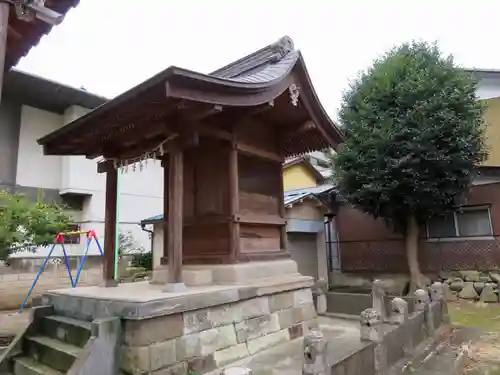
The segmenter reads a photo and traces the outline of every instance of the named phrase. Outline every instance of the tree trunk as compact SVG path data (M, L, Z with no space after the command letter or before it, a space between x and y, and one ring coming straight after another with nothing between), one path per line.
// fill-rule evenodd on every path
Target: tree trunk
M418 253L419 227L415 215L408 216L408 226L407 228L405 242L408 264L410 272L410 293L412 293L417 289L421 288L425 288L428 282L428 278L420 272L420 268L418 258Z

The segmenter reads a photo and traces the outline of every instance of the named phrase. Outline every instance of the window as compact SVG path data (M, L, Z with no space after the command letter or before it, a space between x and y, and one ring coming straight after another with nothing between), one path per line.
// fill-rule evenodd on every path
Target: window
M81 236L80 234L76 235L66 235L64 239L64 244L80 244L80 240ZM69 225L68 232L77 231L81 230L80 229L80 225L76 224L71 224L73 225Z
M436 217L428 221L427 226L427 237L432 238L474 237L489 236L493 235L492 230L490 212L489 207L470 207L461 207L455 211L442 216Z

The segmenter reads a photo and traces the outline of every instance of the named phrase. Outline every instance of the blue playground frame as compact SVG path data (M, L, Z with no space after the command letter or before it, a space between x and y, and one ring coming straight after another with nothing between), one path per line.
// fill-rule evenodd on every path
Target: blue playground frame
M64 261L72 288L76 288L85 262L86 261L91 242L94 240L102 257L104 255L103 250L96 235L95 231L90 230L88 231L81 231L61 233L57 233L55 241L40 268L24 300L18 312L21 313L28 301L33 291L51 256L55 248L58 244L61 245L63 253ZM77 271L76 277L73 279L68 255L64 243L65 237L68 235L81 235L86 233L87 242L85 251Z

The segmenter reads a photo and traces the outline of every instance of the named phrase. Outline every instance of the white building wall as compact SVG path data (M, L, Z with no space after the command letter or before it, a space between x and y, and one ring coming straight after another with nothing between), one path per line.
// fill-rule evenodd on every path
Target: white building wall
M500 79L490 78L484 78L479 80L476 93L477 97L482 100L495 98L500 97Z
M17 174L17 184L25 186L56 189L61 193L78 193L87 195L82 212L75 217L75 222L80 222L83 230L90 229L95 230L102 246L104 243L105 187L105 174L98 174L96 160L89 160L82 156L44 156L42 147L37 144L38 139L87 113L88 109L76 106L68 108L63 116L24 105L22 109ZM147 167L142 171L120 173L119 216L119 231L129 231L133 234L137 246L149 250L151 245L148 233L143 231L139 224L141 220L157 214L163 210L163 169L159 162L149 161ZM82 255L85 250L85 239L78 245L65 245L70 255ZM18 253L14 256L44 256L49 253L49 248L40 248L34 253ZM56 246L53 256L62 256L61 246ZM94 245L89 249L89 254L98 254L98 248Z
M63 125L63 118L61 115L27 106L22 106L21 113L18 158L16 176L16 184L23 186L28 186L52 189L58 189L60 185L61 175L61 156L44 156L42 147L37 144L37 139L59 128Z

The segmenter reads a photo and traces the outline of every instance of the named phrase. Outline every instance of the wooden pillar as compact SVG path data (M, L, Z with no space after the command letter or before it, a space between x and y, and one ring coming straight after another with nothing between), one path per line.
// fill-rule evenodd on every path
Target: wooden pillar
M106 173L105 211L104 263L104 286L116 286L117 282L114 278L115 258L116 250L116 239L117 205L117 193L118 173L117 169L110 167Z
M168 225L169 219L169 166L169 154L165 154L162 159L163 175L163 220L162 224L163 232L163 253L162 257L168 260L169 254L168 250L169 248L169 229Z
M240 224L234 219L239 212L239 197L238 164L238 153L235 142L232 142L230 151L229 152L228 176L229 206L230 213L232 220L230 220L230 234L229 241L230 261L233 263L237 262L240 254Z
M183 150L178 144L171 148L169 155L168 183L168 201L166 209L168 214L167 221L167 227L168 239L164 243L168 248L168 280L170 285L167 285L167 291L180 291L185 289L182 278L183 227L183 155Z
M281 217L286 219L286 213L284 201L284 194L283 167L281 162L279 166L280 170L280 180L279 205L279 214ZM281 250L286 250L287 248L287 237L286 224L281 227L280 246Z
M3 81L5 69L5 60L7 49L7 42L8 26L10 6L9 3L1 2L0 5L0 102L2 97L3 85Z

